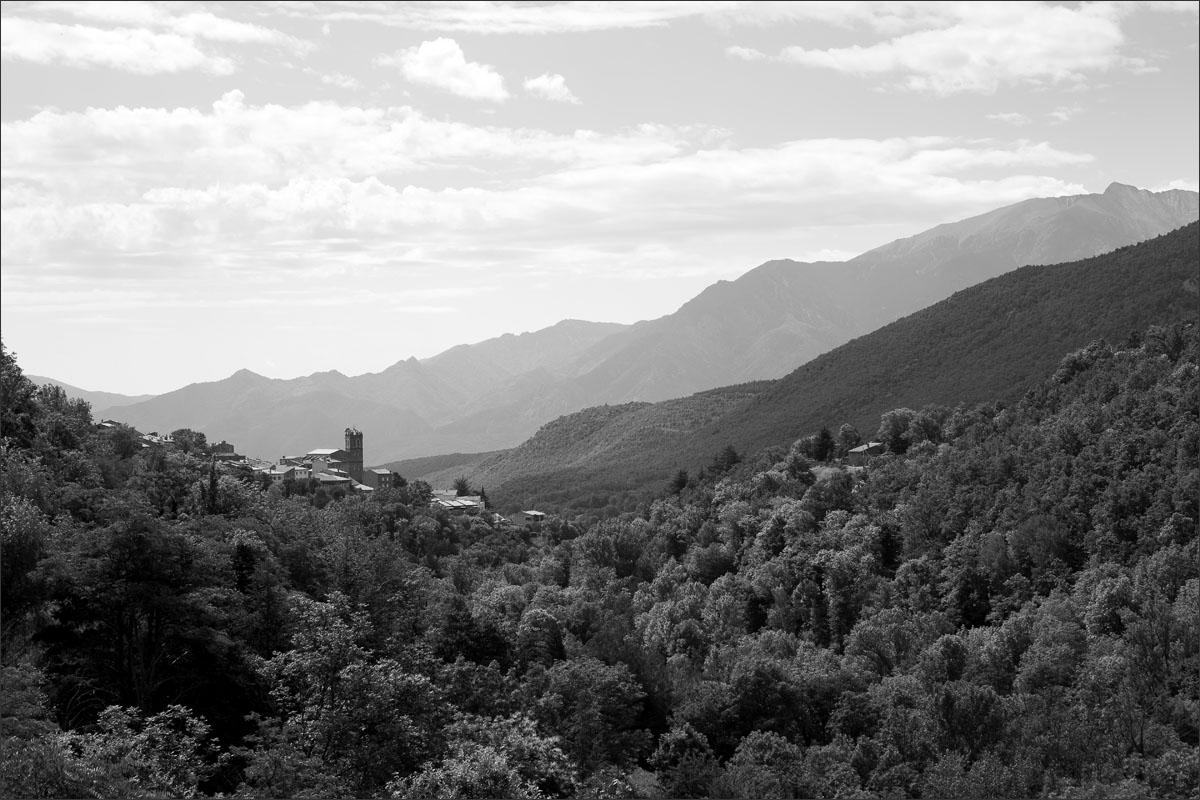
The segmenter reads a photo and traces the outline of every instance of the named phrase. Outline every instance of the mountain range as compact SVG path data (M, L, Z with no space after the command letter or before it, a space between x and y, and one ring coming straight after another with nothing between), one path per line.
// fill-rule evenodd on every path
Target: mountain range
M40 386L48 384L60 387L71 397L84 400L90 404L94 411L103 411L109 408L123 406L142 402L152 399L157 396L152 394L136 395L125 395L117 393L85 390L52 378L30 374L26 376L36 385Z
M463 451L478 452L513 447L559 416L602 404L646 403L687 396L712 388L781 377L817 356L976 283L1029 264L1061 262L1106 252L1180 227L1198 218L1198 194L1179 190L1153 192L1113 183L1104 193L1029 200L893 242L842 263L772 260L733 280L714 283L671 315L630 325L567 320L546 329L455 347L429 359L405 359L380 372L350 377L333 370L291 380L271 379L243 370L221 381L194 384L150 399L111 403L92 401L97 416L116 418L145 430L191 428L233 442L240 452L267 458L338 443L342 428L353 424L367 433L367 458L374 462Z
M580 511L612 503L612 496L642 496L660 489L678 469L700 469L728 444L744 455L782 447L825 426L835 432L848 422L866 439L874 436L883 412L903 407L917 410L932 404L951 408L996 399L1011 402L1052 373L1065 355L1101 338L1118 344L1154 325L1196 321L1200 306L1200 222L1171 233L1100 256L1064 264L1027 266L984 282L826 353L778 380L733 386L658 403L635 403L586 409L551 422L516 449L454 461L423 473L410 461L388 465L402 474L442 485L463 474L474 487L484 486L497 505Z

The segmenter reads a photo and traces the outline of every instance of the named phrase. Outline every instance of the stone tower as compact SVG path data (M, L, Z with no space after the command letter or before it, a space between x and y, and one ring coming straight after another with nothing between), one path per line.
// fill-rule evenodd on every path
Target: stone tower
M348 426L345 430L345 450L348 454L347 470L352 478L359 483L363 483L363 468L364 462L363 435L359 430Z

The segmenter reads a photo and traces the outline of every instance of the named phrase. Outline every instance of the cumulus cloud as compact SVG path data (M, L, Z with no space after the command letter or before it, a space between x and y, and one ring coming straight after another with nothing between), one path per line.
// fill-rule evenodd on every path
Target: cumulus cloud
M376 59L378 64L398 67L407 80L412 82L436 87L469 99L502 102L510 96L503 86L503 77L488 65L467 61L464 52L454 39L442 37L388 56L382 56Z
M530 93L551 101L575 104L579 104L580 100L573 94L567 86L564 77L558 74L544 74L537 77L526 79L523 84L524 88Z

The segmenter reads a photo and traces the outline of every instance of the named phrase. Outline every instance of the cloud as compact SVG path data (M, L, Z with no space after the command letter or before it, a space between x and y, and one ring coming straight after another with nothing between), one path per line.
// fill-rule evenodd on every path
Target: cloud
M324 73L312 68L304 68L304 73L310 75L318 76L321 83L327 85L349 90L357 90L362 88L361 82L352 76L339 72L334 72Z
M321 101L294 106L251 105L240 91L230 91L206 110L115 107L74 112L42 111L27 120L0 125L4 179L2 237L6 277L54 272L125 275L144 281L186 264L188 270L239 270L246 276L305 265L324 269L333 255L340 264L420 263L561 269L599 270L605 263L634 265L630 253L644 243L669 241L668 249L637 269L673 269L711 241L744 242L748 234L762 248L783 246L801 218L814 229L870 224L878 218L920 226L1036 196L1081 192L1083 188L1051 175L1060 168L1090 163L1092 157L1036 141L924 137L796 140L768 147L742 148L711 128L643 125L612 133L581 130L566 134L433 120L409 108L365 108ZM846 250L845 243L815 244L806 250Z
M552 101L579 105L580 101L568 88L562 75L556 74L544 74L537 77L526 79L523 84L524 88L530 93Z
M536 35L663 27L686 20L699 20L724 30L735 26L768 27L784 24L815 23L844 28L862 26L889 36L948 27L961 17L974 14L963 6L1004 5L1000 3L890 2L771 2L764 0L646 0L634 3L621 0L602 2L554 2L535 4L486 2L352 3L292 3L275 5L276 13L327 23L333 21L366 22L411 30L508 35ZM1174 1L1102 4L1118 15L1146 9L1196 14L1198 5L1190 0Z
M509 96L503 85L503 79L491 66L467 61L461 48L455 40L443 37L376 59L377 64L398 67L409 81L436 87L469 99L502 102Z
M1083 112L1084 109L1078 105L1071 106L1059 106L1047 114L1053 124L1061 124L1066 122Z
M0 31L0 54L6 59L22 60L42 64L60 64L73 67L103 66L140 74L150 74L197 69L217 74L231 74L235 65L229 58L202 53L189 38L172 33L160 33L134 28L102 29L84 26L8 17Z
M45 2L29 8L48 13L61 13L77 18L116 25L153 26L161 24L170 16L164 5L138 0L83 0L75 2Z
M1193 16L1200 16L1200 4L1192 0L1150 0L1149 2L1137 3L1131 5L1143 7L1158 11L1187 13Z
M263 26L218 16L207 11L173 14L166 6L137 2L63 2L25 6L22 10L33 15L57 14L119 27L99 27L12 16L4 17L1 49L4 58L43 64L58 64L79 68L106 67L144 75L197 70L223 75L234 73L237 64L228 54L208 52L200 42L224 45L253 45L282 47L297 53L305 53L312 49L311 43Z
M191 108L136 108L90 109L79 112L41 111L28 119L0 124L0 155L5 163L5 196L21 202L56 196L68 204L115 196L134 201L149 190L166 186L193 188L210 183L278 185L298 176L358 178L404 174L411 181L421 181L423 172L463 171L466 181L497 165L515 179L563 168L662 160L687 150L695 139L719 141L720 132L713 129L644 125L606 134L584 129L560 135L534 129L479 126L430 118L409 107L366 108L329 102L310 102L295 106L251 105L240 90L229 91L207 111Z
M986 115L986 118L992 120L1016 126L1023 126L1031 123L1031 118L1025 114L1018 112L998 112Z
M901 88L942 95L966 92L991 93L1003 86L1020 85L1043 86L1053 84L1083 85L1092 73L1123 67L1141 71L1148 69L1145 61L1121 55L1124 38L1119 22L1121 10L1109 4L1089 4L1078 7L1052 6L1039 3L1003 2L897 6L901 13L891 27L901 27L900 19L910 16L920 21L922 27L870 45L820 49L795 46L784 48L777 57L782 61L859 76L896 80Z
M277 10L288 15L323 21L361 21L413 30L519 35L534 35L661 27L685 20L701 20L716 27L727 28L737 25L763 27L789 22L816 22L838 26L864 24L883 32L902 32L945 17L944 4L915 2L866 3L856 2L768 2L764 0L645 0L635 3L618 0L606 2L555 2L532 4L487 2L296 4L280 5Z
M756 49L740 46L730 46L725 49L727 54L734 57L749 61L759 61L768 59L770 57Z
M1189 179L1175 179L1167 183L1152 188L1149 190L1156 192L1175 190L1180 190L1194 192L1200 191L1200 180L1194 178Z
M462 3L357 4L298 4L281 8L282 12L295 16L328 21L359 21L417 30L498 34L526 34L573 33L617 29L659 27L680 19L703 16L739 5L725 2L662 2L653 0L639 3L618 2L560 3L533 5L488 2Z
M421 342L437 332L438 348L496 334L490 312L513 303L512 288L548 297L538 283L553 284L556 300L521 307L556 318L522 317L532 327L570 316L649 318L730 273L776 257L843 258L913 232L1031 197L1083 193L1064 168L1090 163L1090 156L1034 140L909 137L870 139L804 139L746 148L718 129L700 126L639 125L616 131L550 131L434 120L412 109L313 102L294 105L259 104L233 89L206 108L93 108L76 112L44 110L27 119L0 124L0 156L4 164L0 242L5 324L43 325L48 313L63 321L98 314L127 317L130 346L195 347L175 332L203 329L219 309L230 349L250 330L266 329L333 308L351 308L367 329L395 330L404 314L421 314ZM329 360L343 369L377 370L381 363L340 361L347 351L340 344ZM493 294L457 296L444 288L498 286ZM230 297L248 300L231 313Z
M208 12L195 12L171 18L166 24L175 32L196 38L244 44L264 44L285 47L297 52L305 52L312 49L312 44L266 27L220 17Z

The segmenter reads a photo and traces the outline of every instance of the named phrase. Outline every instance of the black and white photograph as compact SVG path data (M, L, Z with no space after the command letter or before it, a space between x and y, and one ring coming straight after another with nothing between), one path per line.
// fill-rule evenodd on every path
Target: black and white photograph
M695 798L1195 800L1200 788L1200 2L1144 0L946 2L197 0L3 0L0 22L0 796L7 798L493 798L597 800Z

